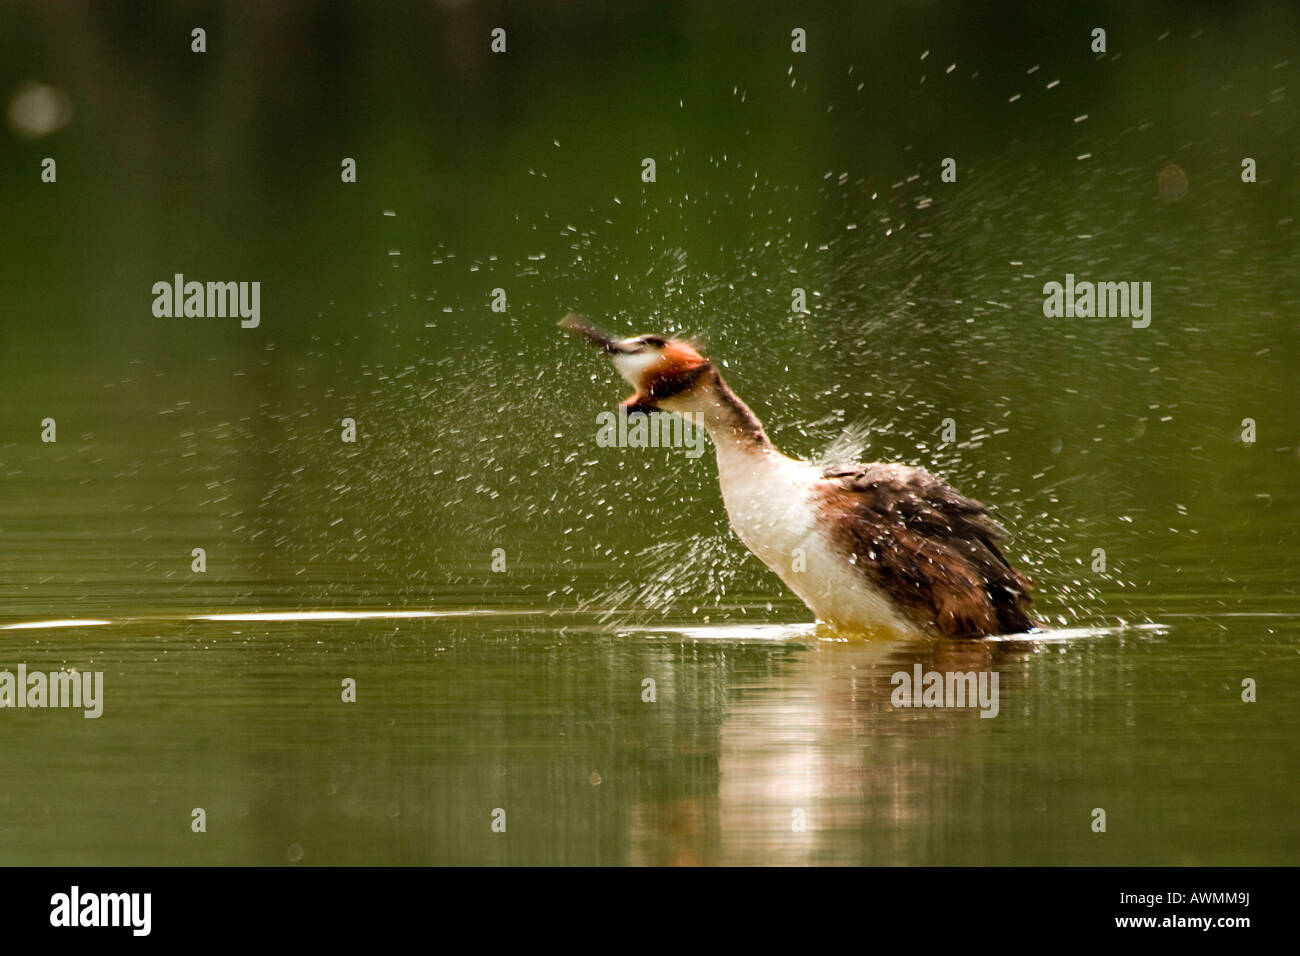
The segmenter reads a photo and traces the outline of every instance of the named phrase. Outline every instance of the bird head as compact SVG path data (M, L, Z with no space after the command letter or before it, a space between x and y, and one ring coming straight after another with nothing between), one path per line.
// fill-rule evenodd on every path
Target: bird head
M618 372L636 391L621 404L628 412L683 411L693 393L707 378L712 366L689 341L650 334L619 338L603 331L571 312L559 324L566 332L585 339L600 348L607 356Z

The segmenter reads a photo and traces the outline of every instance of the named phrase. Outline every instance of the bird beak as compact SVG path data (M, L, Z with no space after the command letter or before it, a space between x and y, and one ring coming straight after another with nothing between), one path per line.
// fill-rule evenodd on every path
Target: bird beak
M620 339L593 325L574 313L569 313L558 324L561 329L570 334L587 340L609 355L616 355L623 351ZM649 395L639 390L620 404L626 414L648 413L660 411Z
M586 339L607 353L614 353L618 351L618 339L614 336L595 326L576 314L571 312L558 322L559 327L569 334Z

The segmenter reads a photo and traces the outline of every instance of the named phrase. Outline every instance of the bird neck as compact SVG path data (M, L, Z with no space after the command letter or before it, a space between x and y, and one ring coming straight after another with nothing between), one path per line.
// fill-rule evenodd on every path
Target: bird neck
M681 410L700 414L704 425L720 457L738 455L758 455L775 452L775 448L765 432L761 422L751 410L727 385L715 368L709 374L709 378L694 391L689 400L689 407Z

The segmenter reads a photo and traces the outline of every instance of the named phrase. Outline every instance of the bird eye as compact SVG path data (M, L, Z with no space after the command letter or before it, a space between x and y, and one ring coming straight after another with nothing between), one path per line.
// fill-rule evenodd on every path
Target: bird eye
M666 340L658 336L646 335L623 341L621 351L626 355L641 354L652 348L663 348L666 344Z

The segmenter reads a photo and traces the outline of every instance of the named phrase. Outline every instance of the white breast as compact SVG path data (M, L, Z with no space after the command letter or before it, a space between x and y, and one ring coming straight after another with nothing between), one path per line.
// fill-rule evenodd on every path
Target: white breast
M914 633L917 629L900 616L887 597L851 564L850 555L836 548L820 521L814 501L814 486L821 478L817 468L770 450L761 452L719 448L718 459L720 486L732 528L743 543L805 603L819 620L847 627L873 629L884 627L903 633Z

